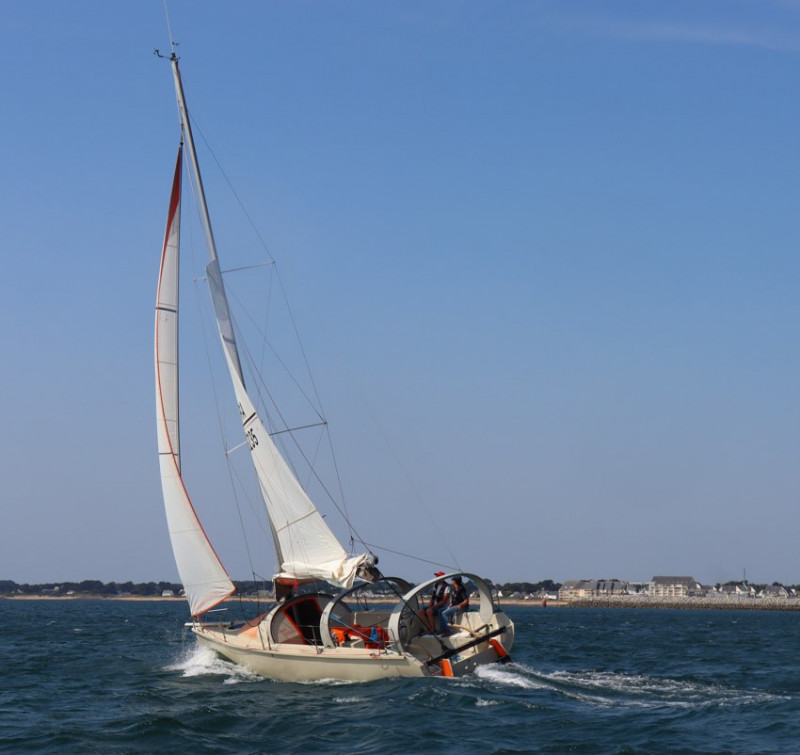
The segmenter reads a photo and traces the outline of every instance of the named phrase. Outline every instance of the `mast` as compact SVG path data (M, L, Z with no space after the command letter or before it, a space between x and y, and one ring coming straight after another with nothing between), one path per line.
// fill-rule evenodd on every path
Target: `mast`
M359 571L371 562L369 554L348 555L311 500L279 451L259 416L258 411L246 388L229 306L219 262L179 69L177 55L173 52L170 56L182 131L195 183L210 261L205 269L218 328L242 422L243 429L269 520L275 547L279 572L276 576L305 580L320 579L349 588Z
M181 78L177 56L173 50L170 57L181 124L181 128L194 178L206 243L211 262L207 269L212 290L212 298L218 321L221 335L227 354L243 386L245 382L233 329L232 322L219 264L215 241L206 199Z
M170 57L182 130L194 176L208 250L211 260L216 261L218 257L201 175L182 84L177 55L173 52Z

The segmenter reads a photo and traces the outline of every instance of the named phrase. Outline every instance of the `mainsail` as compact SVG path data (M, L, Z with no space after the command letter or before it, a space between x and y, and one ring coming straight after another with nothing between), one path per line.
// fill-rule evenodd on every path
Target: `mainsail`
M296 478L269 435L247 391L232 318L219 263L198 163L178 65L177 57L173 54L171 58L182 131L186 144L210 258L206 271L219 333L246 437L273 535L279 572L276 576L300 580L321 579L340 586L352 587L358 568L370 560L369 554L348 555Z
M163 496L174 556L193 616L210 609L230 595L235 588L213 549L197 517L182 480L179 441L178 368L178 303L181 170L182 148L179 148L172 189L162 254L156 305L155 336L156 391L158 446Z

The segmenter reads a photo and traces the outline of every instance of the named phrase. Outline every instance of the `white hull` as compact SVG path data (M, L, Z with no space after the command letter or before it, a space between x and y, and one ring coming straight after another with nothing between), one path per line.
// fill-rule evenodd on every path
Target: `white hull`
M457 630L449 637L418 636L410 643L406 653L392 648L327 647L312 645L280 644L266 645L262 628L229 629L197 625L192 629L199 643L213 650L226 659L241 666L258 675L282 681L316 681L330 679L353 681L368 681L396 677L461 676L472 672L477 666L504 660L511 644L512 635L495 641L502 647L501 653L488 641L456 653L444 662L426 663L442 655L445 650L455 650L474 641L474 635L465 629ZM510 627L510 622L501 614L505 620L504 625Z
M200 643L212 649L227 659L261 676L284 681L316 681L326 679L354 681L369 681L391 677L417 677L431 675L423 665L411 656L377 655L374 651L337 648L318 649L312 646L275 646L270 650L259 647L244 647L219 631L195 629L195 633Z
M366 681L393 677L462 676L471 672L479 665L507 660L514 638L514 625L507 616L493 605L487 586L480 578L470 574L470 579L478 589L479 609L457 614L448 637L431 634L417 617L435 580L412 589L395 602L385 603L368 608L354 595L365 588L355 588L336 597L317 593L301 594L277 604L268 612L248 622L194 624L193 631L199 642L231 661L259 675L284 681L311 681L327 679Z

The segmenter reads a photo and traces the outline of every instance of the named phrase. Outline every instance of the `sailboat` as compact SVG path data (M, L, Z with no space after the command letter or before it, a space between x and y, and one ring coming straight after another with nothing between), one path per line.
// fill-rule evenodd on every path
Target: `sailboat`
M463 676L482 664L508 661L514 637L514 624L495 602L488 583L478 575L458 571L413 585L400 578L382 576L373 553L347 553L278 448L248 390L242 366L241 351L221 269L205 195L177 57L173 49L170 59L181 125L181 138L174 172L158 278L155 325L156 414L160 473L168 527L175 560L190 610L192 631L200 644L259 675L275 679L296 681L330 679L366 681L389 677ZM246 447L249 451L273 539L277 565L274 604L250 618L230 621L216 619L218 608L237 590L197 516L181 472L179 407L178 298L182 179L184 158L191 176L209 257L206 275L222 353L230 378ZM426 620L425 611L436 583L456 578L471 588L471 608L454 614L445 634Z

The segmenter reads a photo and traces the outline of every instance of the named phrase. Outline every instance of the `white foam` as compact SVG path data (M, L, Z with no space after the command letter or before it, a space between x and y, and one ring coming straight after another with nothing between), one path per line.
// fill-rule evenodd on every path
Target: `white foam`
M527 689L535 689L547 686L540 681L534 676L524 673L525 669L522 667L500 666L494 665L482 665L475 668L475 674L478 678L487 680L500 685L516 687Z
M355 680L348 680L329 678L325 678L317 680L300 680L295 683L306 685L339 686L358 684L362 684L363 682Z
M749 705L783 698L774 694L758 690L747 690L728 687L716 683L643 675L591 670L541 672L523 664L515 663L507 666L486 665L475 669L475 676L494 685L527 690L549 690L563 696L600 707L623 707L640 708L671 707L675 708Z
M186 649L176 662L165 668L170 671L180 671L184 677L192 677L208 675L225 676L223 684L233 684L245 681L254 681L262 678L242 667L222 659L211 649L199 646L193 646Z

